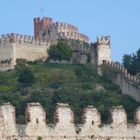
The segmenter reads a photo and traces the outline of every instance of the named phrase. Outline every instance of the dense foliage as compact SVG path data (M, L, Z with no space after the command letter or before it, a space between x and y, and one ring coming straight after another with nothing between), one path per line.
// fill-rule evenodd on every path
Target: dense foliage
M129 54L124 55L123 58L123 63L124 67L128 70L130 74L137 75L140 79L140 48L136 53L131 55Z
M72 50L69 45L68 45L66 41L58 41L57 45L52 45L48 51L49 57L49 59L58 60L61 62L63 60L70 60L70 59L72 55Z
M41 62L37 62L31 63L21 62L16 66L16 70L8 72L8 71L4 72L0 72L0 104L6 102L10 102L16 107L17 117L17 123L24 123L24 116L26 104L30 102L40 102L46 110L47 114L47 122L53 122L53 115L57 102L69 103L71 107L75 114L75 123L79 123L81 118L80 117L84 108L88 105L93 105L98 108L102 115L102 120L107 122L109 114L110 109L115 106L119 105L123 105L128 113L129 121L132 121L133 117L134 110L140 105L131 98L127 96L121 95L120 89L116 86L112 84L110 80L108 80L109 72L108 72L107 76L99 77L97 73L96 67L92 65L71 65L49 64ZM26 66L34 76L35 82L27 86L21 86L20 81L19 83L20 74ZM102 86L101 90L98 88Z

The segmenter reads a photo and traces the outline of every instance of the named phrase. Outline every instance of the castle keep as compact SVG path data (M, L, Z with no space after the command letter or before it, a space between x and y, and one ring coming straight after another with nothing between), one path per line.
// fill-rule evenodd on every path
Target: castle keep
M89 56L90 58L90 62L93 64L99 65L103 63L103 61L111 61L110 37L109 36L98 38L97 37L97 42L93 43L90 46L89 42L89 38L86 35L79 33L78 28L72 25L64 23L57 22L53 22L52 18L44 17L42 19L38 18L34 18L34 38L33 36L21 35L13 33L0 36L0 70L4 70L13 69L16 64L16 60L19 59L25 59L28 61L41 60L45 60L49 57L47 51L51 45L57 43L57 41L61 39L66 40L69 42L78 42L78 44L74 43L76 44L71 45L73 51L73 55L71 60L70 63L75 63L86 64L88 60Z
M92 106L88 106L88 107L84 109L82 116L82 123L78 125L74 125L74 116L73 112L69 106L68 104L63 104L61 103L57 104L56 110L54 114L54 124L46 124L46 113L45 113L43 108L42 107L39 103L30 103L27 105L26 114L26 124L24 125L19 125L14 122L16 122L15 113L15 107L9 104L11 103L7 103L1 106L0 107L0 140L140 140L140 108L137 109L135 113L135 124L128 124L127 121L127 115L125 111L122 106L119 106L113 109L110 113L109 124L105 125L101 123L101 118L100 114L96 108Z
M83 41L88 43L89 42L89 38L86 35L79 33L78 28L72 25L66 23L56 22L54 23L52 19L53 18L43 17L42 19L38 18L34 18L34 35L36 40L45 41L55 41L57 39L71 39L76 40Z

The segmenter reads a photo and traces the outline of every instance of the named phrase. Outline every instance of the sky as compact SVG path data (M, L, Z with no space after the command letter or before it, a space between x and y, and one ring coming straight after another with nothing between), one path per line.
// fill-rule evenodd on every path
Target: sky
M1 0L0 7L0 35L8 33L16 33L26 35L33 35L34 31L33 22L33 17L41 17L43 16L52 17L54 21L58 21L72 24L77 26L80 32L86 34L90 38L90 42L95 42L97 36L101 36L110 35L111 41L112 57L113 61L121 61L124 54L131 54L136 52L140 47L140 0ZM40 12L43 6L43 12Z

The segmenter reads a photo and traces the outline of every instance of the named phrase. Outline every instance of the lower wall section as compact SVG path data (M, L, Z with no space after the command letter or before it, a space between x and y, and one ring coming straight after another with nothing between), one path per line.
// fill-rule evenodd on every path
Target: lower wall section
M5 71L3 70L14 69L15 63L16 65L16 60L19 59L25 59L29 61L40 60L46 60L48 58L48 54L47 50L49 49L50 44L43 45L41 46L42 45L32 44L23 44L9 43L11 44L7 44L3 46L0 45L0 70Z
M14 68L13 65L14 67L15 61L15 45L11 44L10 44L6 46L0 46L0 70L5 70Z
M63 104L61 103L57 104L56 110L54 116L54 120L55 120L54 124L46 124L46 114L44 110L40 104L38 103L32 103L28 104L26 111L26 125L16 125L15 122L15 108L11 105L9 103L2 105L0 108L0 140L140 140L140 108L137 109L135 114L135 118L136 124L131 124L131 125L127 123L127 115L123 107L119 106L113 109L112 110L110 114L111 118L110 119L110 124L106 125L101 124L101 119L100 114L97 109L92 106L88 106L83 112L82 117L82 121L83 123L79 125L75 125L74 122L74 115L68 104Z
M44 47L46 46L34 46L30 45L26 46L28 45L24 45L22 46L21 44L20 46L16 46L16 59L27 59L28 61L32 61L40 59L42 60L46 60L48 56L47 50L48 48L48 46Z
M130 96L137 101L140 102L140 87L139 87L134 84L130 82L132 81L128 81L124 76L119 73L118 73L114 75L112 80L114 84L118 85L120 88L122 92L122 94L124 94Z

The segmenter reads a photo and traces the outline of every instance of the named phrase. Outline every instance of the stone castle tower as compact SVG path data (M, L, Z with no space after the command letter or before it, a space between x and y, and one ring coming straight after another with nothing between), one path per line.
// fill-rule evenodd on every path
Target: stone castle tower
M38 16L38 18L34 18L34 35L36 40L43 41L43 42L46 41L50 41L52 42L57 40L58 39L70 39L82 41L87 43L89 42L89 38L85 35L81 33L79 33L78 28L75 26L70 24L59 22L53 22L52 18L47 17L43 17L41 20Z
M104 36L100 38L97 38L97 42L93 43L91 43L91 63L98 65L98 66L106 62L111 62L111 49L110 40L110 36Z

